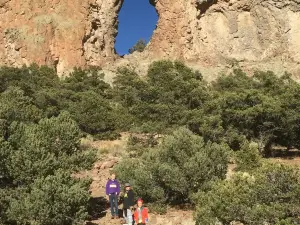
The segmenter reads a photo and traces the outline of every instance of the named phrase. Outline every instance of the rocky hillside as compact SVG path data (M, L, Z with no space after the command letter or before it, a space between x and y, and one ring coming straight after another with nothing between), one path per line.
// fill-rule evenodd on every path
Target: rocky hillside
M118 22L117 17L122 5L123 0L26 0L0 0L0 64L18 66L35 62L54 66L60 74L67 71L75 66L101 66L112 73L116 65L132 65L143 71L143 65L148 65L150 61L163 58L182 59L205 74L214 74L228 70L234 65L238 64L248 70L253 70L254 68L271 69L277 72L289 71L293 73L296 78L300 71L300 0L175 0L150 0L159 15L159 20L150 43L143 54L138 53L121 58L115 54L114 45Z

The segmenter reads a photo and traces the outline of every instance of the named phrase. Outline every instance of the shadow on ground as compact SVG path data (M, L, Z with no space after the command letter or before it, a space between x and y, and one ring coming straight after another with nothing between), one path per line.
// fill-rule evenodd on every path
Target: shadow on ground
M109 202L103 197L95 197L97 198L92 198L90 199L88 208L89 220L94 220L105 217L107 212L106 210L109 208Z
M285 149L273 149L273 157L275 158L292 159L299 157L300 157L300 150L296 149L287 150Z
M111 214L110 213L109 210L110 206L109 203L106 198L102 197L96 197L90 199L88 207L88 220L86 223L86 225L98 225L95 223L91 222L91 221L100 219L106 217L107 213ZM122 209L119 208L119 214L122 218L123 213Z
M84 224L86 225L98 225L96 223L90 222L89 221Z

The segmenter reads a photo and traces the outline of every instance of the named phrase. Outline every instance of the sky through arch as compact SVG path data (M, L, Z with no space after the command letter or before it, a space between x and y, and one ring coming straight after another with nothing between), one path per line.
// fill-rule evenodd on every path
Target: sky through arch
M148 43L150 39L156 26L158 20L158 16L155 9L149 2L149 0L124 0L123 5L119 14L119 19L118 36L116 37L116 41L115 48L118 54L121 55L128 54L128 50L140 39L145 39Z

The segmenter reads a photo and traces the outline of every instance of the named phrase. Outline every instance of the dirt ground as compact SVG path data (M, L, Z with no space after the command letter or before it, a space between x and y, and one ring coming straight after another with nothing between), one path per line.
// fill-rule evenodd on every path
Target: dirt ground
M274 147L274 157L267 159L273 162L276 162L286 164L288 165L300 167L300 150L298 149L292 149L288 151L285 149L281 147Z
M274 158L270 159L271 161L285 164L295 166L300 167L300 157L296 157L291 159L283 158Z

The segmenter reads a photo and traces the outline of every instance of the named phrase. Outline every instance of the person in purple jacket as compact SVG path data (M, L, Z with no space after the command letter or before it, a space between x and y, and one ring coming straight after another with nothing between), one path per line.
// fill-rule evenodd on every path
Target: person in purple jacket
M118 217L118 197L120 193L120 185L118 181L116 180L116 176L114 173L111 175L111 179L109 179L106 185L106 195L108 196L110 204L111 210L112 219L117 219Z

